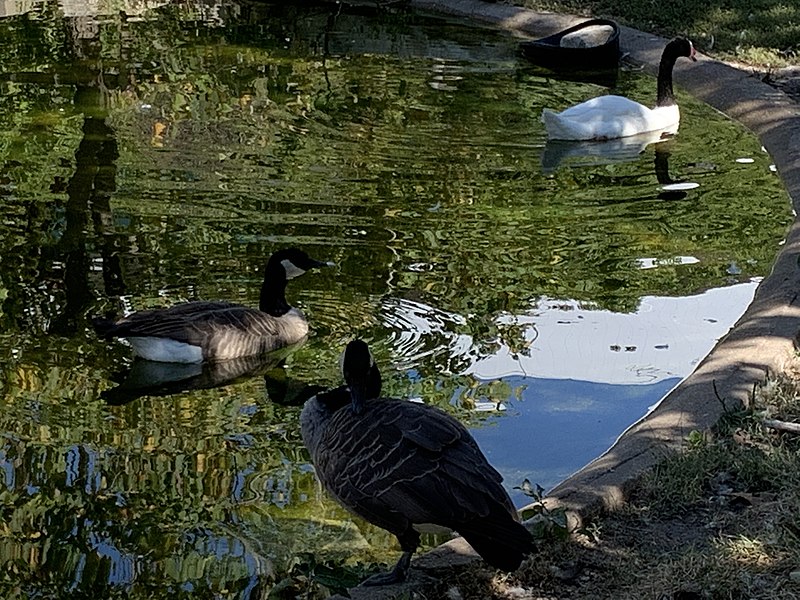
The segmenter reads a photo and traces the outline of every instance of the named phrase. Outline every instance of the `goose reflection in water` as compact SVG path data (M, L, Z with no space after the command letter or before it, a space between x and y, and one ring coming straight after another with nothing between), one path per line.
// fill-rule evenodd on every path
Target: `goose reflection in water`
M284 360L303 344L301 343L267 354L212 362L194 363L172 363L135 359L129 369L122 371L113 378L119 385L101 392L101 396L109 405L123 405L145 396L162 397L191 391L222 387L260 376L264 377L267 399L283 405L296 404L300 405L322 388L315 385L307 385L287 377L284 367Z

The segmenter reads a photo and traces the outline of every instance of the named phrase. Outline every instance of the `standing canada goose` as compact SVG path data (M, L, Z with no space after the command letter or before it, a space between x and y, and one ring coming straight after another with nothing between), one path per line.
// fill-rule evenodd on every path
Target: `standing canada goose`
M287 303L285 296L286 281L301 275L310 269L334 264L314 260L301 250L290 248L275 252L268 261L265 270L258 309L223 301L198 301L179 304L165 309L146 310L133 313L115 322L100 320L95 321L96 330L106 338L124 338L129 341L137 355L150 361L188 363L231 359L266 353L301 341L308 334L308 325L302 312Z
M321 483L344 506L356 514L397 536L403 553L391 572L373 575L362 585L385 585L403 581L420 538L413 524L431 523L455 530L465 538L488 564L506 571L516 570L526 554L534 550L531 534L519 523L517 512L501 483L503 478L489 463L466 428L456 419L434 407L396 399L379 398L381 389L380 373L365 342L356 339L348 344L342 359L342 370L347 385L319 394L307 401L301 414L301 432Z
M569 140L602 140L615 139L676 126L680 120L680 113L674 97L673 88L673 69L678 57L686 57L695 62L696 53L691 41L683 38L675 38L667 44L662 54L658 71L656 105L652 109L625 97L614 95L600 96L571 107L559 113L545 107L541 117L550 139Z

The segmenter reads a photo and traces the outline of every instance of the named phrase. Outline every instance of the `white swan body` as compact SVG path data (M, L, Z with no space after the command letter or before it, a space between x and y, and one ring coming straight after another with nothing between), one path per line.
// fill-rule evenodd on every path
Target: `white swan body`
M659 106L652 109L622 96L608 95L594 98L565 110L559 113L549 109L544 109L542 119L550 139L569 140L606 140L627 137L657 130L672 128L680 122L680 113L677 105Z
M676 128L680 121L680 112L674 98L672 83L672 71L677 58L682 56L695 60L695 49L689 40L677 38L667 44L661 58L657 83L657 101L653 109L625 97L614 95L599 96L559 112L544 108L541 119L545 126L549 139L562 140L606 140L623 138L653 131Z

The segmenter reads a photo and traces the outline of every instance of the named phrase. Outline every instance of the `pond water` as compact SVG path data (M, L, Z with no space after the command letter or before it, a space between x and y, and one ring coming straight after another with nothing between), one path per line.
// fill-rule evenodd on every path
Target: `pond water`
M791 217L788 199L757 139L706 106L679 94L683 118L678 137L652 146L547 145L538 117L544 105L559 108L607 90L594 84L558 81L519 61L513 38L409 13L281 3L165 7L43 2L0 4L0 243L0 402L0 594L4 597L262 597L279 581L287 593L345 575L321 564L393 559L394 541L383 532L351 519L319 490L299 436L298 415L307 386L338 384L337 355L353 335L368 339L383 370L387 393L438 404L467 423L520 505L526 498L512 489L526 478L549 488L599 454L694 367L741 314L777 252ZM132 362L129 347L96 339L91 317L194 299L222 298L256 305L263 262L276 248L295 245L338 266L291 282L287 297L309 316L313 336L278 366L266 361L166 374L193 378L142 389L160 375ZM654 95L655 80L625 69L613 89L647 103ZM223 387L207 387L238 374L239 379Z

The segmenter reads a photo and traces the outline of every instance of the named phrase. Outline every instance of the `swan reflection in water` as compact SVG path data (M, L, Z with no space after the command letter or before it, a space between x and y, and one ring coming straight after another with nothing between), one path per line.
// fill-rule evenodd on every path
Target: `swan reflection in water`
M578 141L548 140L541 158L542 167L544 174L551 174L563 164L573 167L595 166L627 162L638 160L640 156L650 144L656 144L671 139L677 133L678 124L666 128L654 131L626 137L601 141Z
M587 167L636 161L650 144L654 144L654 169L657 182L662 186L656 198L660 200L682 200L688 196L687 191L699 187L698 183L682 179L672 179L669 170L669 159L671 155L669 140L673 139L677 127L659 131L606 141L581 141L575 142L554 140L547 142L542 157L542 165L544 174L551 174L563 164L572 168Z
M123 405L145 396L163 397L190 391L222 387L247 380L252 377L263 376L268 399L279 404L296 404L301 405L321 388L315 385L307 385L287 377L284 367L284 360L305 342L302 342L272 353L213 362L181 363L159 362L136 358L130 367L112 378L120 384L101 393L101 397L110 405Z

